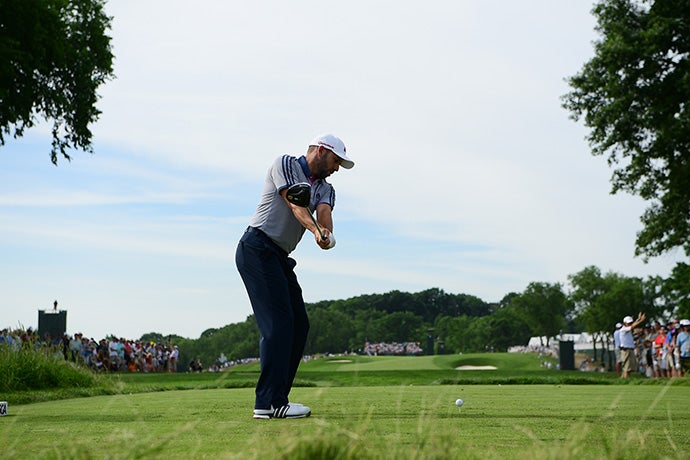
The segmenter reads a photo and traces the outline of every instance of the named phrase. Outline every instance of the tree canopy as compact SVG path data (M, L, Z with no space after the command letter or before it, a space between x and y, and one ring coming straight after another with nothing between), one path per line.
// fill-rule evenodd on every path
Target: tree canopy
M661 294L664 298L667 311L675 312L677 317L686 318L690 318L690 265L682 263L678 263L670 275L666 280L661 280L662 288Z
M523 293L513 298L511 304L532 333L536 336L549 338L554 337L566 327L566 317L570 310L570 305L560 284L555 284L539 282L534 282L529 284Z
M650 204L641 217L643 228L637 234L635 253L646 258L656 256L681 246L690 257L690 3L686 0L602 0L595 4L593 11L598 23L596 30L601 37L594 44L595 56L575 75L567 80L573 91L563 96L563 105L575 120L582 118L590 131L588 137L594 155L607 155L609 166L615 168L612 177L612 192L625 191L641 197Z
M58 154L69 160L68 149L78 149L92 153L90 124L97 120L100 112L96 107L98 87L113 76L110 36L106 35L111 19L103 11L104 0L0 0L0 147L6 143L6 136L21 137L26 129L34 126L41 117L52 122L52 138L51 161L57 165Z
M602 275L601 271L595 266L590 266L575 274L568 277L573 289L570 294L570 298L576 308L576 314L582 318L587 331L593 334L602 333L612 335L614 323L621 322L623 317L628 315L635 316L639 312L645 312L649 318L660 317L664 315L671 315L666 306L658 305L657 300L657 292L661 282L653 277L646 281L636 277L628 277L617 273L611 272Z

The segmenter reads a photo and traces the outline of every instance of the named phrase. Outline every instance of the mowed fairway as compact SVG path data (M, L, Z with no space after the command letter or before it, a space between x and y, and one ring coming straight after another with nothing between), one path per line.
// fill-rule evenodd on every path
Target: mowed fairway
M10 416L0 418L0 444L5 458L285 458L610 458L652 457L686 458L690 448L688 429L690 422L690 387L682 385L406 385L392 383L387 385L365 386L323 386L294 388L291 398L312 406L313 416L303 420L252 420L253 388L196 389L102 396L14 406L10 405ZM326 366L344 367L349 363L330 363L323 361L308 366L323 372ZM413 358L401 358L401 366L412 366ZM381 364L386 370L394 360L381 358ZM466 402L461 409L453 404L458 397ZM425 358L418 362L424 367L431 361Z

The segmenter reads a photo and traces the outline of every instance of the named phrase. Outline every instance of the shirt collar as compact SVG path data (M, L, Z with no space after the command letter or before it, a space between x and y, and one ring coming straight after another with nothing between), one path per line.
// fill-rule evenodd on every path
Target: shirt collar
M309 179L310 183L314 184L312 183L316 180L315 179L312 174L307 163L306 158L305 156L301 156L298 160L299 163L302 168L302 169L305 174Z

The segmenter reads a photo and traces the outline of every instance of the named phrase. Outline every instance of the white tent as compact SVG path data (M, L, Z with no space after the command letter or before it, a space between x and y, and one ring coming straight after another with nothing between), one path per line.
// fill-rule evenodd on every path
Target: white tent
M556 337L552 337L549 341L550 346L557 346L559 341L570 341L574 342L574 350L577 351L593 349L593 339L591 335L585 332L577 334L562 334ZM530 348L537 348L548 342L544 335L540 341L540 337L531 337L527 345Z

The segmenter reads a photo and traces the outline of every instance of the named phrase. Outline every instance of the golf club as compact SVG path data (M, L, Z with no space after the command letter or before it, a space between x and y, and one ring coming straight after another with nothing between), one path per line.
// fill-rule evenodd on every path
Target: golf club
M311 185L305 182L300 182L288 187L286 194L286 199L291 203L297 206L306 208L312 220L313 221L322 240L326 240L316 219L313 214L309 211L308 207L311 199Z

